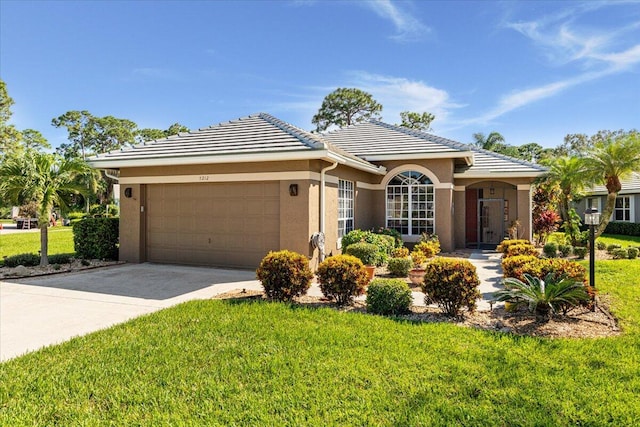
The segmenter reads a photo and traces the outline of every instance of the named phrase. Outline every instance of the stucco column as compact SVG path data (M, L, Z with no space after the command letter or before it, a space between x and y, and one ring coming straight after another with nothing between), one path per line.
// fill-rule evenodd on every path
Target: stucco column
M435 196L436 210L435 214L436 234L438 235L441 246L442 252L451 252L455 249L453 219L453 186L450 184L442 184L435 189Z
M532 229L533 231L532 218L531 193L531 185L527 184L517 185L517 207L518 219L520 222L522 229L520 236L524 239L532 240Z
M466 201L465 194L466 186L454 186L453 201L454 219L453 217L454 238L455 248L464 248L466 241Z

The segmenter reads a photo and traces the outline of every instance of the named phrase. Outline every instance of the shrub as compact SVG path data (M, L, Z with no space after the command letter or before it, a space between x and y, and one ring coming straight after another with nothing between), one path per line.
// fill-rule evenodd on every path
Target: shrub
M514 245L529 244L530 246L531 242L529 240L523 239L505 239L497 246L496 251L503 253L503 254L506 253L509 247Z
M34 266L38 266L40 263L40 256L35 254L29 253L25 253L23 254L19 254L12 256L10 256L4 259L4 266L12 268L22 265L26 267Z
M83 266L87 266L91 265L91 262L90 261L86 259L82 259L81 261L81 265Z
M54 264L67 264L71 263L72 259L74 256L74 254L66 253L62 253L64 254L59 254L49 255L48 257L49 263Z
M543 320L548 320L551 315L561 310L565 315L569 308L589 301L589 296L583 283L567 278L559 278L550 273L543 279L525 274L524 281L513 278L508 278L503 281L505 289L497 291L494 295L498 301L503 301L518 305L527 305L530 311Z
M558 246L555 244L557 243L549 242L544 245L543 250L544 254L549 258L555 258L557 254Z
M376 265L378 262L378 248L374 244L363 242L360 242L349 245L344 252L348 255L352 255L361 260L363 264L368 265Z
M525 244L521 244L511 245L507 248L506 253L503 254L503 258L506 258L514 256L525 255L538 256L538 250L534 246L529 243Z
M538 262L539 258L535 256L527 255L521 255L517 256L509 257L503 259L502 263L503 275L505 278L508 277L523 278L523 268L529 264Z
M118 259L118 253L119 221L117 218L87 218L78 222L73 225L74 245L77 257L88 259Z
M609 234L613 234L635 236L640 236L640 223L614 222L609 222L605 229L604 233Z
M614 250L622 248L620 244L609 244L606 249L609 254L613 255Z
M61 269L61 265L59 264L53 264L52 267L55 271L57 271Z
M558 250L562 255L565 258L572 254L573 247L570 245L558 245Z
M402 236L400 232L394 229L387 228L383 227L380 227L373 232L377 234L390 236L394 238L394 246L397 248L402 247L403 243Z
M99 204L91 205L89 212L89 216L94 217L114 217L118 216L119 212L118 210L118 206L114 204L103 205Z
M257 278L261 283L267 296L272 299L280 301L290 301L295 297L305 294L310 287L313 276L307 257L292 251L283 250L276 252L269 252L262 260L256 272Z
M319 265L317 272L317 277L320 284L320 289L324 296L336 300L338 304L344 305L352 302L354 297L363 294L369 280L365 269L361 261L356 257L349 255L339 255L328 258Z
M580 259L584 259L586 255L587 251L587 248L585 247L574 247L573 250L574 255L576 255L576 257Z
M564 259L543 259L521 256L512 260L508 258L502 261L504 277L511 277L516 278L521 281L525 281L525 273L534 277L543 278L551 273L555 279L566 277L575 281L586 282L586 271L584 267L576 262Z
M382 234L376 234L370 231L354 230L342 237L342 248L345 253L349 246L356 243L364 242L373 244L376 246L378 253L376 265L380 265L385 264L395 244L395 240L390 236Z
M366 301L367 307L367 311L375 314L388 315L407 314L413 299L411 291L408 286L404 281L397 279L375 279L368 285Z
M412 268L413 263L411 258L407 256L403 258L390 258L387 265L387 268L392 276L397 277L405 277L408 275L408 271Z
M415 251L412 251L410 256L414 267L419 268L417 267L421 266L427 262L427 258L422 252L418 250L413 250Z
M609 253L612 255L613 259L626 259L628 254L628 253L627 249L621 248L615 248Z
M596 240L596 248L599 250L606 250L607 248L607 246L605 242L598 240Z
M402 247L394 248L391 253L391 257L394 258L404 258L409 256L409 249L403 246Z
M558 224L561 219L559 215L554 211L549 209L545 209L535 216L533 223L533 231L539 235L539 243L542 244L546 243L547 237L558 229Z
M440 253L440 244L436 236L436 240L426 241L422 241L418 243L414 246L414 251L419 251L423 253L426 258L431 258Z
M462 307L466 307L470 311L474 311L476 307L476 300L481 297L478 287L480 283L476 271L475 266L465 259L443 258L437 258L427 264L422 289L425 294L425 304L435 303L447 314L453 316L458 315Z
M640 251L638 248L634 247L630 247L628 248L627 249L627 255L629 259L635 259L637 258Z

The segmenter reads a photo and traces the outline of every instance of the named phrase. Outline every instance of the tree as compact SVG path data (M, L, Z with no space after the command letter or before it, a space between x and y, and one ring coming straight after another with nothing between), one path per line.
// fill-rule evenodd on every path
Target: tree
M188 132L191 130L185 126L178 123L173 123L168 129L164 130L152 128L148 128L142 129L137 132L136 138L136 142L140 143L153 140L161 139L184 132Z
M632 131L616 138L596 143L584 161L586 171L597 183L604 184L608 190L607 202L601 217L601 221L596 231L596 237L602 234L609 222L614 210L617 197L622 188L621 181L628 177L633 171L640 171L640 133Z
M504 143L505 141L504 137L498 132L493 131L489 135L485 137L484 133L474 133L473 136L476 146L485 150L493 151L494 146L499 143Z
M57 152L67 158L78 157L86 160L87 148L90 147L95 139L95 123L93 115L84 109L83 111L69 111L65 113L57 118L52 119L52 125L58 128L63 127L67 128L69 143L60 145Z
M517 147L518 153L518 158L531 162L536 162L541 158L544 151L544 148L540 145L536 143L529 143Z
M433 114L426 112L420 113L416 112L404 111L400 113L401 121L402 121L398 126L406 127L410 129L427 132L431 131L431 123L435 120L435 116Z
M48 265L48 230L49 222L54 206L66 208L69 197L73 194L82 194L88 189L79 182L79 178L91 173L91 168L81 159L64 159L57 155L44 153L34 150L27 150L25 154L20 156L10 156L0 166L0 195L16 205L20 205L30 202L35 202L38 206L39 226L41 234L41 266Z
M40 150L45 149L49 149L52 147L49 143L39 131L32 129L26 129L21 132L21 145L27 150L31 149Z
M570 212L572 199L580 194L585 187L586 183L585 177L586 169L582 158L574 157L560 157L551 163L549 170L546 175L550 182L558 185L560 189L560 196L558 204L560 215L564 222L571 221Z
M317 131L323 131L328 129L331 125L342 126L346 126L373 118L377 120L381 118L379 113L382 111L382 105L375 101L371 94L355 88L338 88L324 98L323 102L318 112L312 119L312 123L316 125Z
M12 115L11 107L14 103L14 101L8 94L6 87L6 83L0 79L0 153L5 153L16 146L20 138L20 132L12 125L8 123Z

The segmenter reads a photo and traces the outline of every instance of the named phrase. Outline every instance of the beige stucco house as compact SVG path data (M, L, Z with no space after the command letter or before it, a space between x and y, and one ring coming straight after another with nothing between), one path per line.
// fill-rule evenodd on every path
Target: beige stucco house
M368 229L387 226L401 231L405 241L415 241L422 232L437 233L444 251L486 245L495 245L503 238L510 223L519 219L521 237L531 237L531 181L545 170L541 167L429 134L374 121L354 125L325 134L309 133L262 112L236 120L96 156L89 161L96 168L119 171L120 195L120 259L131 262L153 262L254 268L269 250L289 249L308 255L316 267L321 252L310 243L315 233L322 232L325 237L324 254L339 253L341 235L355 228Z

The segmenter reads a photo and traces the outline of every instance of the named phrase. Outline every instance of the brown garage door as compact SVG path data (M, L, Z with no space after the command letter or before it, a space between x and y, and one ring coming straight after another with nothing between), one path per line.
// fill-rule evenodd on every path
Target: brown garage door
M263 183L204 183L182 184L156 184L147 186L146 220L147 224L147 260L152 262L256 268L262 258L270 250L279 250L279 182Z

